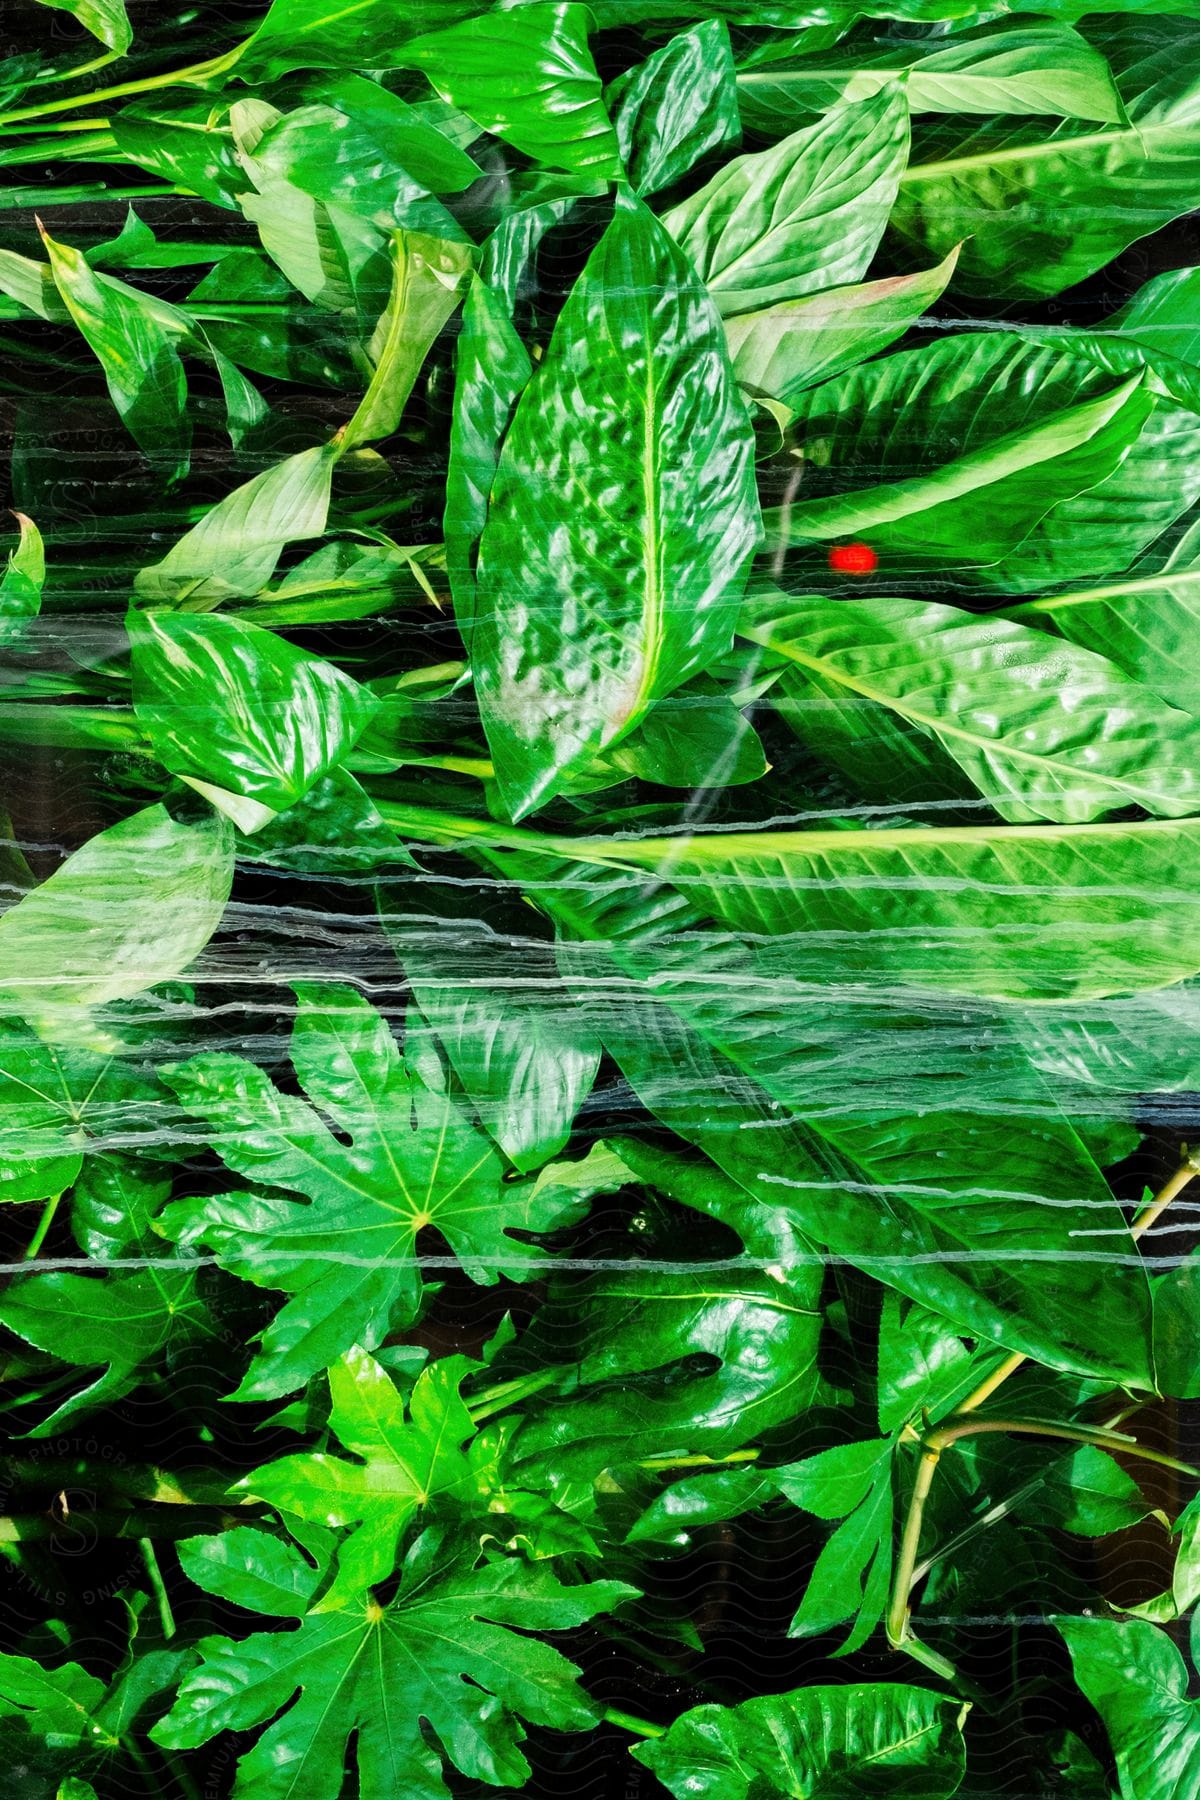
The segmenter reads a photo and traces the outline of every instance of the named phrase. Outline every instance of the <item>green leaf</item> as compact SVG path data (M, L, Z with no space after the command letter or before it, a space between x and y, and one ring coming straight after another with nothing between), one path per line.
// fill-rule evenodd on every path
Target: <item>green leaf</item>
M1187 1699L1188 1675L1182 1656L1165 1633L1147 1622L1059 1618L1056 1624L1069 1649L1078 1684L1103 1719L1116 1760L1122 1800L1166 1800L1192 1791L1200 1779L1200 1702Z
M946 1800L958 1790L966 1768L961 1728L967 1708L955 1700L907 1685L874 1684L839 1687L808 1687L789 1694L753 1699L731 1708L705 1704L682 1715L663 1736L634 1747L630 1753L682 1800L772 1800L776 1796L803 1796L805 1800L867 1800L871 1795L910 1796L917 1800Z
M40 4L66 11L75 17L86 30L109 50L120 56L129 50L133 40L133 34L123 0L39 0Z
M1105 59L1068 25L1047 23L1014 27L1000 25L962 34L942 48L927 49L930 40L850 41L830 51L798 56L787 52L737 72L738 97L745 128L775 138L839 102L861 100L893 85L902 91L912 113L1034 115L1123 123L1120 100Z
M463 21L408 42L397 62L423 71L439 95L471 117L481 128L548 166L615 179L623 173L616 136L603 104L602 86L587 43L591 16L587 8L570 0L525 0L520 6Z
M278 813L291 806L343 759L379 706L373 696L332 664L303 653L275 634L244 620L217 615L159 611L130 613L134 712L148 731L158 760L179 777L242 796Z
M1170 269L1145 283L1127 304L1107 321L1107 328L1160 354L1166 354L1193 365L1200 365L1200 268Z
M423 881L389 886L379 892L382 921L422 1014L435 1033L485 1127L517 1169L535 1169L562 1148L596 1076L601 1045L557 977L551 941L536 932L537 917L526 907L500 901L481 916L475 890Z
M572 1209L563 1195L534 1196L530 1184L502 1187L500 1162L488 1142L446 1093L433 1091L407 1066L385 1021L351 989L301 985L291 1055L306 1092L348 1141L334 1135L314 1108L276 1088L260 1068L235 1056L210 1053L173 1068L166 1078L188 1112L205 1122L226 1165L271 1192L221 1194L175 1203L166 1214L169 1229L186 1242L207 1242L222 1264L247 1279L292 1295L262 1336L262 1350L237 1392L238 1399L275 1397L289 1393L356 1343L373 1350L392 1325L413 1319L423 1291L415 1241L425 1226L434 1224L473 1279L487 1285L504 1273L518 1279L535 1272L540 1253L508 1236L510 1230L547 1231Z
M1165 557L1157 547L1123 577L1087 589L1054 593L1008 609L1006 617L1047 630L1061 638L1102 655L1170 704L1194 715L1200 712L1200 526L1198 522L1185 533Z
M153 1224L172 1187L170 1178L124 1154L109 1151L89 1155L71 1193L72 1230L79 1247L96 1262L157 1253L161 1247ZM98 1092L103 1109L113 1106L112 1124L124 1134L161 1131L162 1091L143 1077L139 1092L136 1075L124 1065L110 1065L86 1099L89 1110L95 1109Z
M653 707L642 721L616 748L604 754L578 777L577 786L584 790L598 776L609 783L629 775L663 786L698 789L738 785L758 780L768 768L761 740L745 715L717 680L701 674Z
M7 563L0 579L0 645L5 647L19 641L29 618L36 617L40 609L45 573L44 545L40 532L32 520L22 513L14 511L20 533L17 547L9 552Z
M878 1419L881 1432L889 1433L928 1412L934 1424L961 1402L1000 1360L989 1348L971 1353L960 1334L939 1314L891 1291L885 1294L880 1321L878 1365Z
M1123 464L1157 405L1139 373L1114 387L1112 376L1052 345L1031 345L1016 333L990 332L950 338L867 365L792 398L794 440L806 459L807 479L797 498L766 517L769 540L780 546L863 533L891 578L949 562L959 578L1012 552L1041 520L1069 576L1073 562L1089 557L1100 541L1090 520L1052 509L1094 488ZM864 468L877 477L870 486L860 486ZM1157 530L1174 516L1168 503Z
M901 337L944 292L956 264L959 249L955 246L937 267L916 274L892 276L868 283L830 289L726 320L726 330L734 371L741 385L752 394L770 396L791 407L802 391L866 360Z
M402 1397L381 1365L356 1345L328 1371L332 1404L328 1425L344 1447L360 1460L354 1463L319 1451L281 1458L260 1468L236 1483L236 1491L269 1504L308 1523L352 1529L339 1548L337 1577L316 1605L319 1612L344 1607L392 1574L403 1534L414 1517L451 1499L467 1507L475 1497L475 1479L461 1447L474 1432L473 1421L457 1390L472 1364L464 1357L442 1357L418 1374L406 1411Z
M286 543L322 535L325 528L333 469L342 447L336 442L289 456L232 491L175 543L163 560L138 572L134 584L137 595L149 603L174 604L183 600L216 604L225 599L255 594L270 578Z
M29 1657L0 1653L0 1718L25 1722L52 1747L59 1750L114 1747L115 1741L95 1719L105 1695L105 1684L78 1665L69 1662L48 1670Z
M251 1611L288 1619L303 1619L321 1578L320 1570L308 1563L294 1545L270 1532L251 1527L236 1527L217 1536L205 1536L182 1540L176 1547L184 1574L204 1591Z
M1200 166L1200 84L1191 55L1192 25L1180 19L1116 21L1111 56L1129 123L1104 126L1066 120L1047 133L1042 123L993 123L968 133L953 125L924 132L900 189L891 224L922 258L938 257L967 237L956 275L957 287L990 300L1052 296L1093 274L1136 240L1192 208ZM1108 32L1090 33L1101 51L1110 48Z
M480 167L420 109L363 76L351 74L321 84L321 101L288 113L270 129L255 154L268 167L317 199L339 202L393 224L407 223L394 209L413 202L414 192L460 193L481 177Z
M264 1800L281 1800L300 1783L310 1800L339 1800L348 1741L355 1736L358 1782L363 1796L403 1794L417 1800L444 1800L442 1756L465 1775L500 1786L525 1783L530 1768L520 1750L521 1719L563 1730L586 1730L601 1710L577 1686L577 1669L556 1650L523 1633L575 1627L635 1592L619 1581L563 1587L548 1564L505 1559L473 1567L478 1552L458 1549L427 1532L411 1550L397 1597L384 1608L371 1601L356 1610L309 1614L294 1632L262 1633L242 1641L205 1639L201 1667L183 1680L173 1711L150 1735L167 1750L191 1749L227 1729L246 1731L275 1719L240 1762L239 1786ZM422 1720L432 1728L437 1749L422 1734Z
M722 315L729 316L856 280L865 272L882 235L908 152L908 114L902 98L894 90L858 104L844 106L812 126L801 129L770 150L735 158L701 189L663 214L663 223L698 270Z
M763 593L746 610L740 633L788 662L789 673L774 691L775 704L805 744L846 769L869 798L888 799L896 773L887 736L896 723L939 746L1001 817L1014 823L1040 818L1065 823L1083 823L1132 805L1166 817L1200 811L1200 737L1188 715L1167 713L1161 700L1095 653L1060 644L1021 625L923 601L814 599L798 604L786 595Z
M0 1035L0 1201L40 1200L69 1189L79 1176L85 1152L100 1150L110 1138L127 1141L156 1132L155 1105L163 1097L150 1078L115 1057L45 1044L17 1023L6 1022Z
M547 357L523 392L503 449L480 548L473 662L481 710L504 803L516 817L549 798L573 770L631 730L654 703L727 648L741 581L758 531L750 428L729 374L719 321L682 259L650 213L619 208L559 317ZM580 477L602 454L610 468L614 441L621 446L612 477L599 491ZM531 495L539 526L530 533Z
M252 185L240 161L226 121L207 98L156 103L150 95L111 116L109 124L121 157L161 177L168 184L183 186L212 204L237 210L240 196Z
M469 255L461 245L400 230L393 234L393 277L390 298L366 350L372 373L368 389L345 430L342 449L349 450L394 432L429 350L460 303L462 285L471 268Z
M101 364L113 403L140 448L152 460L161 459L167 480L178 479L188 468L191 432L187 409L187 383L182 361L170 337L134 290L114 281L100 281L81 251L55 242L43 229L41 234L55 282L68 311Z
M738 140L742 134L728 29L720 19L711 19L676 37L610 86L606 98L630 186L639 196L654 193L679 181L703 156Z
M211 810L195 822L174 819L161 804L132 815L94 837L0 918L0 1002L7 1011L25 1014L46 1037L96 1037L87 1010L140 993L183 972L205 946L220 921L231 886L233 867L232 830Z
M1048 1526L1089 1537L1098 1537L1136 1525L1154 1511L1134 1480L1109 1454L1093 1446L1082 1445L1047 1466L1044 1456L1029 1459L1037 1473L1045 1473L1037 1494L1017 1510L1041 1529ZM1006 1463L1006 1472L1016 1472L1014 1460Z
M101 1371L92 1380L69 1396L27 1434L35 1439L55 1435L74 1419L124 1396L136 1386L145 1368L185 1343L216 1340L217 1331L196 1288L196 1274L193 1270L150 1266L143 1270L108 1271L96 1276L59 1271L25 1277L12 1284L0 1298L0 1323L37 1348L84 1369Z
M343 0L273 0L265 16L238 59L238 73L255 82L264 82L299 68L354 69L397 66L402 63L404 45L411 36L434 29L450 20L467 17L478 11L482 0L407 0L402 14L398 16L394 0L359 0L349 13Z

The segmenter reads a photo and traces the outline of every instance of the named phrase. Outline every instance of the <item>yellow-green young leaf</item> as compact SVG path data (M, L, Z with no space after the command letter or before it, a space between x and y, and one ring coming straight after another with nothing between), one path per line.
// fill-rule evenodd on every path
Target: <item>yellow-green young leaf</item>
M86 30L109 50L121 56L129 49L134 38L123 0L40 0L38 3L71 13Z
M480 705L505 806L518 817L558 791L567 775L632 729L653 704L727 649L745 572L760 531L750 426L732 380L719 319L680 251L644 206L620 206L561 312L546 358L525 388L503 448L480 546L472 658Z
M957 1792L966 1770L962 1726L968 1708L957 1700L910 1686L873 1684L804 1688L788 1694L753 1699L736 1706L703 1705L681 1715L664 1735L634 1747L630 1753L682 1800L786 1800L787 1796L834 1800L842 1795L907 1794L925 1800L947 1800Z
M735 374L743 388L755 396L768 396L789 405L801 391L868 359L894 342L942 295L951 277L959 254L957 245L937 267L909 275L891 276L863 284L832 288L726 320L726 331Z
M909 150L908 114L902 96L892 89L860 103L846 105L768 150L732 160L695 193L663 214L663 222L701 275L721 313L727 317L861 278L882 236Z
M211 810L195 822L174 819L162 805L153 805L98 834L0 918L0 1007L29 1018L42 1035L71 1037L89 1033L87 1010L140 993L183 972L207 943L220 920L230 890L233 870L232 829Z
M38 613L45 576L45 560L43 540L35 523L23 513L14 512L20 533L17 547L10 551L4 573L0 577L0 645L12 643L19 639L27 621Z
M212 605L228 598L255 594L270 578L286 543L320 535L325 528L333 469L342 449L336 440L330 444L306 450L284 460L234 490L185 534L161 561L139 572L134 583L136 593L150 603L204 602Z
M296 802L344 757L378 708L376 697L331 663L304 653L273 633L245 620L217 615L159 611L132 612L128 618L133 650L134 711L149 732L156 756L175 774L239 795L278 813Z
M482 128L549 167L616 180L624 173L616 136L604 106L602 85L588 46L589 8L572 0L526 0L522 5L467 20L409 42L398 60L405 66L421 69L440 96L466 113Z
M102 366L112 401L137 444L150 460L162 463L169 480L187 471L191 433L187 409L187 379L176 345L136 291L112 280L100 281L81 251L56 242L41 230L55 284L71 316Z
M346 428L343 444L346 451L393 433L430 348L462 299L463 287L472 267L467 246L400 229L392 238L393 276L388 306L379 320L366 352L374 369L367 391Z

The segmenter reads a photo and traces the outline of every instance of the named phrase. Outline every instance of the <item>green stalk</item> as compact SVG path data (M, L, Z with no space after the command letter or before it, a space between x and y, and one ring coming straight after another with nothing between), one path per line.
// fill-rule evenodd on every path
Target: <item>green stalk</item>
M756 1448L736 1450L722 1457L699 1454L675 1458L650 1459L639 1461L638 1467L657 1472L688 1468L715 1467L752 1463L760 1457L761 1451Z
M3 115L3 124L11 125L41 118L57 113L105 103L109 101L180 85L205 85L209 80L233 68L246 46L243 42L223 55L184 68L125 82L81 96L69 96L34 106L16 109Z
M36 1227L23 1254L23 1260L30 1261L36 1259L48 1235L65 1190L48 1197L44 1205Z
M557 1369L543 1369L485 1389L467 1402L467 1409L476 1424L511 1405L515 1404L550 1385L558 1379Z
M646 1738L657 1738L665 1735L667 1728L652 1723L637 1716L615 1708L606 1708L602 1716L603 1720L622 1729Z
M138 1542L150 1587L155 1599L164 1638L169 1641L176 1635L176 1624L168 1593L164 1582L152 1539L148 1537L140 1537Z

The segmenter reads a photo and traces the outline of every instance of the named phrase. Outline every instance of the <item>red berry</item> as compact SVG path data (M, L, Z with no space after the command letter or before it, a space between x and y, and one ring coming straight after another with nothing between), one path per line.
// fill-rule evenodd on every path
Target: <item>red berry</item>
M872 573L878 566L878 556L870 546L861 542L853 542L832 547L827 555L830 568L836 572L853 575L864 575Z

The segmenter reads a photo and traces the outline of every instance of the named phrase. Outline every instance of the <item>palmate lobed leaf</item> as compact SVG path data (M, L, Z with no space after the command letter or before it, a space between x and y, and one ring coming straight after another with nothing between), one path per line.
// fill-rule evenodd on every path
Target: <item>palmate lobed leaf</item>
M395 1793L445 1800L442 1756L465 1775L497 1785L522 1784L528 1777L521 1720L567 1730L587 1729L601 1710L577 1685L577 1669L555 1649L523 1633L562 1630L610 1610L637 1591L618 1580L564 1586L548 1565L509 1558L476 1566L478 1550L427 1531L406 1558L399 1592L386 1607L364 1597L353 1609L307 1615L294 1632L261 1633L241 1641L207 1639L200 1667L184 1680L171 1713L152 1733L170 1751L195 1747L226 1729L249 1730L279 1715L241 1760L234 1792L261 1800L281 1800L301 1783L312 1800L339 1800L348 1741L353 1734L361 1800L390 1800ZM425 1720L442 1751L431 1748L421 1731Z
M568 1196L534 1194L532 1182L502 1186L503 1165L490 1143L448 1093L431 1089L404 1059L384 1019L351 988L306 984L297 988L299 1003L292 1041L292 1061L310 1098L351 1141L335 1138L313 1106L280 1091L257 1065L225 1054L201 1055L165 1074L186 1110L207 1123L223 1161L266 1191L223 1194L177 1202L166 1212L167 1229L183 1242L209 1244L222 1264L247 1279L292 1295L262 1336L262 1349L238 1391L239 1398L275 1397L292 1391L356 1343L372 1350L394 1323L411 1323L423 1291L415 1241L425 1226L435 1226L476 1281L533 1272L540 1253L513 1241L510 1230L547 1231L573 1211Z

